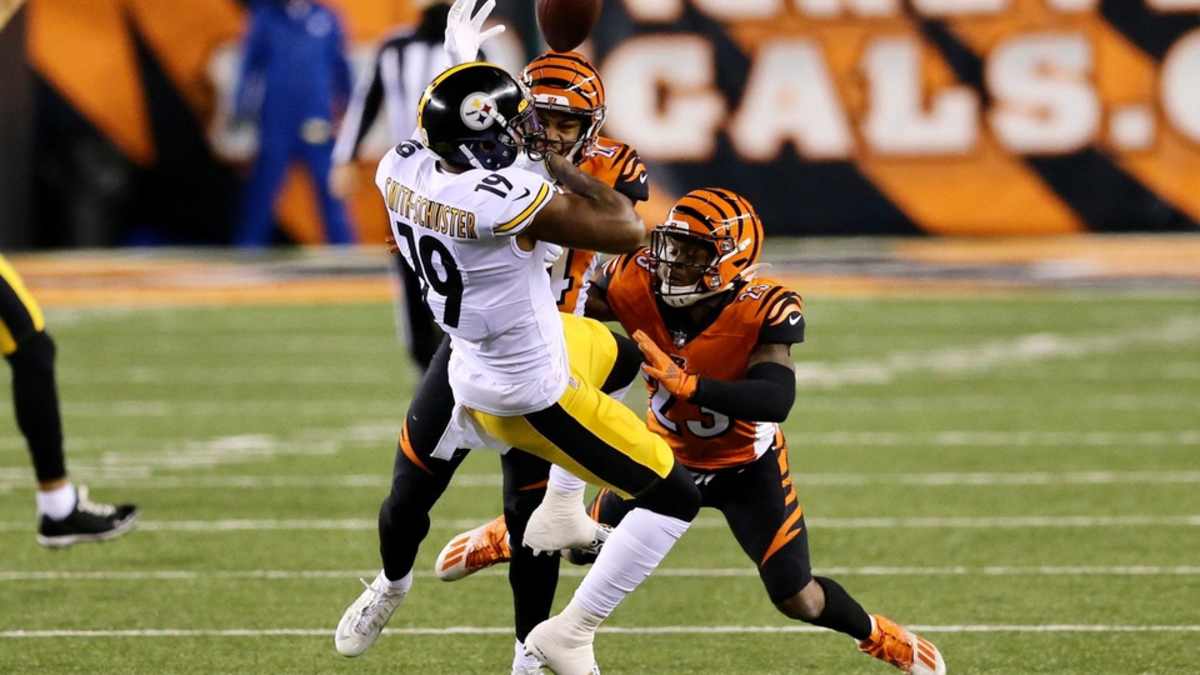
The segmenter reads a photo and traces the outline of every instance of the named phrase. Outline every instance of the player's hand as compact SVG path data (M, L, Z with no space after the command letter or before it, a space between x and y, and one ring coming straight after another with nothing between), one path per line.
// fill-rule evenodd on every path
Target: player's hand
M674 395L689 401L695 393L699 379L696 375L689 373L682 368L664 352L641 330L636 330L632 336L647 362L642 366L645 373L659 382L661 386Z
M355 169L353 165L348 164L339 164L332 169L329 175L329 187L331 194L340 199L347 199L353 192L355 185Z
M488 0L472 17L471 13L475 6L477 0L455 0L449 12L445 32L444 47L453 65L457 65L477 60L480 46L487 40L505 31L503 24L495 26L482 32L483 25L495 6L495 0Z
M385 237L385 242L388 248L389 253L393 254L397 254L401 251L399 247L393 236L390 234Z

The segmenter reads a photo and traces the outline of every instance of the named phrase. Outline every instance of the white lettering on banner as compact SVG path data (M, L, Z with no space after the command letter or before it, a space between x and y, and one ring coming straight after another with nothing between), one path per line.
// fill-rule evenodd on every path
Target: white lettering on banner
M933 17L990 14L999 14L1004 12L1009 8L1010 0L914 0L915 7L921 14Z
M1017 153L1067 153L1084 147L1094 139L1100 126L1101 110L1095 89L1088 78L1092 65L1091 47L1082 34L1055 33L1019 36L1002 43L993 53L987 67L987 79L990 90L997 100L997 107L989 113L993 129L1002 144Z
M677 21L682 17L684 10L684 0L625 0L625 7L634 21L649 23L671 23Z
M801 154L814 159L840 159L849 157L853 147L853 137L820 49L811 40L776 40L762 44L749 75L741 107L729 128L731 138L741 155L752 160L768 161L777 156L785 142L792 141Z
M1155 10L1167 12L1176 11L1193 11L1200 10L1200 0L1147 0L1148 5Z
M794 0L795 5L800 12L811 17L836 17L848 10L861 17L887 17L899 14L898 0Z
M929 112L923 112L919 43L913 38L897 37L877 40L867 48L863 63L870 85L869 109L863 124L863 134L873 151L883 154L944 154L967 153L975 146L978 138L978 97L966 86L951 87L933 96Z
M1050 9L1056 11L1070 13L1090 11L1096 7L1098 0L1047 0Z
M1175 43L1164 60L1161 78L1161 89L1162 103L1166 116L1178 131L1196 143L1200 143L1200 29L1190 33Z
M1115 109L1110 116L1109 131L1109 141L1118 149L1130 151L1151 149L1155 139L1155 116L1153 111L1149 106L1135 105L1129 105Z
M693 0L693 4L701 11L718 20L725 21L751 20L771 18L780 14L786 9L783 0Z
M892 17L902 15L899 0L791 0L791 6L806 16L817 18L834 18L849 12L861 17ZM740 20L771 19L785 15L788 9L785 0L691 0L697 9L717 20ZM919 14L930 18L995 15L1014 11L1012 0L913 0L913 9ZM625 7L633 21L649 23L670 23L680 20L685 10L685 0L624 0ZM1200 10L1200 0L1143 0L1150 9L1161 12L1184 12ZM1098 6L1098 0L1044 0L1049 9L1056 12L1073 13L1092 11ZM1138 0L1123 0L1132 3Z
M603 80L620 87L620 96L613 96L609 104L606 128L614 136L632 144L647 156L669 161L704 160L714 152L717 130L725 115L725 100L714 87L715 74L713 48L709 41L693 35L657 35L634 38L623 42L610 54L603 67ZM665 100L660 100L660 88L665 90Z

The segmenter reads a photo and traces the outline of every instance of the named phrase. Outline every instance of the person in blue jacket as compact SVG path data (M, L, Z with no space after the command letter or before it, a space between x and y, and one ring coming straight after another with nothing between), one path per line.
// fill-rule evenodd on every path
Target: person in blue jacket
M245 246L264 246L271 243L273 206L290 163L297 158L306 163L317 190L328 242L340 245L354 241L343 205L328 189L335 114L343 110L351 90L351 71L345 56L343 29L335 13L313 0L261 0L253 6L250 28L244 44L244 58L236 95L235 124L247 124L257 118L259 129L259 152L239 207L236 243Z

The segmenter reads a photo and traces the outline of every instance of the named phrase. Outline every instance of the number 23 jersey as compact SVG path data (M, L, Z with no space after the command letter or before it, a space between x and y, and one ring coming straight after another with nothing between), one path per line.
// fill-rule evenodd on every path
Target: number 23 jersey
M645 250L609 260L602 269L600 283L606 287L607 304L628 333L642 329L660 348L689 371L704 377L730 381L745 378L750 356L759 344L790 344L804 342L803 300L797 293L769 279L753 280L739 288L714 321L684 344L677 344L663 319L651 285L655 282ZM716 470L754 461L781 439L778 424L736 419L676 398L652 381L648 383L650 398L646 425L665 439L681 463L691 469Z
M385 201L394 237L403 257L421 280L423 296L439 326L450 336L453 348L448 379L459 403L495 415L520 415L549 407L565 392L569 371L562 328L543 263L545 244L540 242L530 251L522 250L515 239L555 197L556 189L539 174L514 166L496 171L477 169L455 174L442 168L437 155L413 140L396 146L379 163L375 181Z

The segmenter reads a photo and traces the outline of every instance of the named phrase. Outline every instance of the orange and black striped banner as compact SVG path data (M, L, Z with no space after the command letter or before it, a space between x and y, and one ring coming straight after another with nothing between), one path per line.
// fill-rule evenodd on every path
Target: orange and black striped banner
M625 0L607 3L593 40L594 58L611 91L606 134L637 146L657 186L676 196L701 185L722 185L750 197L771 234L925 233L955 235L1063 234L1084 231L1195 231L1200 220L1200 0Z

